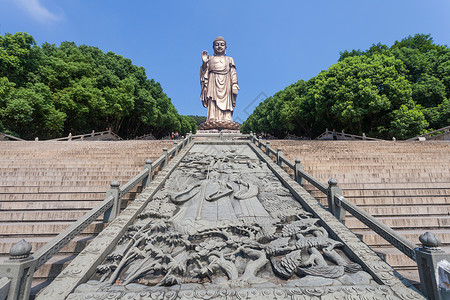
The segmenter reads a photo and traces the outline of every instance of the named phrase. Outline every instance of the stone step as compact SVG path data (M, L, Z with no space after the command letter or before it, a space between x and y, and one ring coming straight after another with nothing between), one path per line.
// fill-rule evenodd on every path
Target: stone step
M28 168L18 169L19 170L4 169L0 171L0 176L13 176L25 178L36 177L58 177L64 176L67 178L74 176L86 175L87 176L115 176L113 175L122 176L126 176L135 175L134 171L142 170L142 164L135 168L129 170L130 166L127 166L122 169L118 168L113 172L102 170L92 171L92 169L84 169L77 171L78 170L60 168L62 170L49 169L35 170L37 169L29 170L30 166L29 164Z
M0 237L28 236L53 235L58 234L74 222L21 222L19 223L0 223ZM97 221L89 225L81 234L89 234L98 233L107 225Z
M338 180L339 185L346 183L348 184L361 185L365 185L369 184L371 185L386 184L390 184L401 183L399 184L410 183L412 184L417 183L439 183L448 184L449 180L447 175L447 177L438 176L434 177L423 178L408 178L404 177L398 178L376 176L378 177L370 176L364 176L358 177L350 178L343 178L342 176L330 171L329 173L325 174L317 174L306 171L313 176L322 183L326 184L330 178L334 178ZM294 172L290 169L284 171L289 172Z
M8 211L15 210L57 210L80 209L92 209L96 205L104 199L101 199L97 201L89 201L91 200L83 201L39 201L27 202L23 201L19 202L0 202L0 209Z
M48 220L57 221L76 221L87 213L90 209L78 210L54 210L50 211L41 209L39 210L11 211L0 211L0 222L20 222L24 221L43 222ZM101 218L98 219L101 220Z
M441 175L448 175L449 172L448 169L441 167L442 168L431 169L427 166L420 168L402 168L398 170L387 169L383 168L373 169L367 167L358 169L354 167L348 168L349 167L341 168L336 167L331 169L317 170L311 169L305 166L305 170L309 173L315 176L328 175L330 171L335 172L342 178L352 178L360 174L367 176L365 177L397 178L401 178L403 175L406 178L424 178L436 176Z
M321 175L316 172L312 172L308 171L307 172L323 182L327 182L329 178L334 178L338 179L338 182L353 182L362 183L373 182L377 182L376 179L383 183L383 180L388 181L394 181L398 178L403 182L425 182L430 179L449 178L450 172L432 172L424 170L410 170L406 172L400 173L390 174L386 172L382 171L370 172L360 172L352 174L343 174L346 170L342 170L339 176L333 174L329 175L329 173Z
M419 240L419 236L426 231L430 232L437 236L442 242L444 246L450 245L450 230L446 229L432 230L425 230L417 228L417 229L396 230L397 233L416 244L420 244ZM380 236L373 231L357 230L353 230L354 233L360 237L360 239L371 247L375 248L375 246L389 246L391 245Z
M21 179L16 180L0 181L0 191L5 187L15 187L38 186L49 186L53 187L66 186L99 186L108 187L110 182L113 180L116 180L120 182L125 183L133 177L126 176L118 176L106 178L102 179L94 177L91 180L82 175L79 175L78 178L70 177L66 179L49 179L37 178L31 179L31 178L20 180Z
M30 193L54 193L75 192L91 193L100 192L105 192L105 186L61 186L57 187L45 186L21 186L19 187L1 187L0 193L21 193L25 194Z
M346 189L341 192L347 198L370 197L391 197L426 196L450 196L450 188L442 189L429 188L431 189L357 189ZM318 191L312 191L311 195L321 197L325 195L322 192Z
M375 190L382 190L386 189L390 190L405 189L450 189L450 181L445 182L388 182L380 184L381 183L360 183L360 184L344 182L342 183L339 182L339 187L341 187L343 191L354 189L359 189L366 190L364 189ZM307 186L311 186L309 183Z
M375 217L384 216L410 216L433 215L437 216L440 215L450 215L450 205L435 205L431 206L423 205L421 206L392 206L388 207L372 206L360 206L363 210Z
M330 178L336 178L339 184L345 182L355 184L380 184L400 182L401 183L418 183L416 182L425 183L432 183L436 182L443 183L448 183L448 175L445 177L440 176L424 178L397 178L393 179L392 177L370 177L364 176L352 178L351 179L347 178L343 178L334 174L326 174L321 176L316 174L309 173L322 183L326 184Z
M51 193L38 193L16 194L12 193L6 194L0 194L0 202L19 201L62 201L85 200L99 200L105 197L106 190L102 192L90 193Z
M402 268L400 267L407 268L405 267L413 268L417 268L417 263L401 252L401 251L394 247L379 247L375 248L377 253L381 253L385 255L386 257L386 262L395 268ZM450 246L444 246L440 249L448 253L450 253Z
M360 198L344 197L348 200L357 205L361 207L368 206L406 206L411 205L415 206L426 205L448 205L450 202L450 197L444 196L430 196L426 197L422 196L412 197L382 197L374 198L370 197L366 198ZM327 198L323 193L322 196L315 196L316 199L320 201L323 205L327 205Z
M394 216L400 218L419 216L432 216L441 217L450 215L450 206L446 203L435 203L427 204L425 203L421 205L408 204L410 205L389 205L383 204L377 207L377 204L372 204L369 206L361 205L357 206L368 213L377 218L388 216ZM323 198L318 200L324 207L328 207L327 199ZM347 212L345 217L351 217L351 214Z
M66 253L72 254L81 252L87 244L93 240L94 236L90 235L88 236L78 235L63 248L59 253ZM9 255L9 251L14 244L20 241L24 237L6 237L0 239L0 256L7 259ZM39 249L52 240L56 235L51 236L33 236L25 237L25 240L32 245L32 253Z
M372 249L390 265L395 269L403 268L414 269L412 268L417 268L417 263L404 254L399 250L397 248L390 246L392 247L371 247Z
M69 264L72 259L76 257L76 255L70 255L58 254L56 255L55 255L48 261L37 270L34 274L34 278L39 279L54 278L62 272L65 267Z
M400 217L381 217L377 218L377 220L394 229L420 228L427 229L439 229L450 228L450 216L418 216L402 218ZM362 229L367 230L369 228L354 217L348 216L345 220L345 225L352 230L358 230Z
M106 190L105 192L89 193L58 193L36 194L0 194L0 203L13 202L22 202L57 201L61 202L66 201L77 201L75 200L84 201L92 201L96 200L99 201L104 199L106 194ZM136 192L134 188L133 190L124 196L125 199L131 198L135 198ZM137 188L141 189L140 187Z

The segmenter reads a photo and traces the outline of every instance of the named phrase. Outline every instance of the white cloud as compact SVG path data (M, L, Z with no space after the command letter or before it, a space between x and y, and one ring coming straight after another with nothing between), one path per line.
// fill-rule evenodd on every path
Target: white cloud
M16 3L21 7L32 17L36 20L43 23L57 21L63 18L61 14L56 14L51 12L45 7L40 3L40 0L15 0Z

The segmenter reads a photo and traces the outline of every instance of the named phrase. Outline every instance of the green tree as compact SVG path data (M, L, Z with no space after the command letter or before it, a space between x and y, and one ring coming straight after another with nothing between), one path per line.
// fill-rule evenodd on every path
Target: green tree
M266 132L280 136L289 133L313 137L323 132L325 128L334 128L356 134L365 133L369 136L387 138L394 136L398 138L407 138L427 131L446 126L450 123L449 113L450 85L450 50L447 46L435 45L430 35L417 34L396 42L390 47L379 43L373 45L367 51L355 50L341 52L339 61L306 82L300 81L288 87L263 101L254 111L243 124L242 131Z
M29 81L33 81L36 72L40 62L41 55L40 50L32 36L26 33L19 32L14 34L6 33L4 36L0 35L0 77L7 77L9 81L13 82L18 86L25 86Z
M41 83L29 84L26 88L22 87L15 89L5 98L3 107L0 110L0 114L3 121L3 126L7 128L9 132L14 133L26 139L31 139L37 136L44 138L48 138L56 136L62 133L65 118L65 114L57 110L53 104L51 98L51 93L48 87Z

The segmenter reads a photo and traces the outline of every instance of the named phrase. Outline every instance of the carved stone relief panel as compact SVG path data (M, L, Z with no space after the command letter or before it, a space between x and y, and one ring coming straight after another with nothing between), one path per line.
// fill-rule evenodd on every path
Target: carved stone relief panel
M314 218L302 208L289 191L247 145L195 145L138 217L103 263L97 267L97 272L89 282L78 287L68 299L81 299L82 294L88 292L93 297L109 295L112 300L133 297L133 293L148 294L148 299L159 293L165 298L192 298L239 297L239 293L246 297L263 297L266 292L268 297L275 297L278 290L282 299L305 295L309 299L312 294L335 296L356 295L363 290L368 299L396 299L390 288L376 283L370 274L364 271L360 265L350 260L342 250L344 244L331 238L326 230L318 224L319 219Z

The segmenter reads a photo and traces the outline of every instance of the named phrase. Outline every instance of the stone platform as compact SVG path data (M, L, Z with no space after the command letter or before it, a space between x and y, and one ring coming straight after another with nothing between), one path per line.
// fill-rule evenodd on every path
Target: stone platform
M255 146L246 141L194 141L173 159L135 200L72 261L69 265L37 299L132 299L209 299L240 298L300 299L357 298L363 295L368 299L423 299L420 295L395 276L393 270L341 223L322 207L318 201L292 179Z
M226 133L239 134L240 132L239 130L223 129L222 130L216 129L210 129L206 130L197 130L197 133L201 134L216 133Z
M207 120L207 121L200 124L198 128L200 130L234 130L239 131L241 126L240 124L232 121Z

